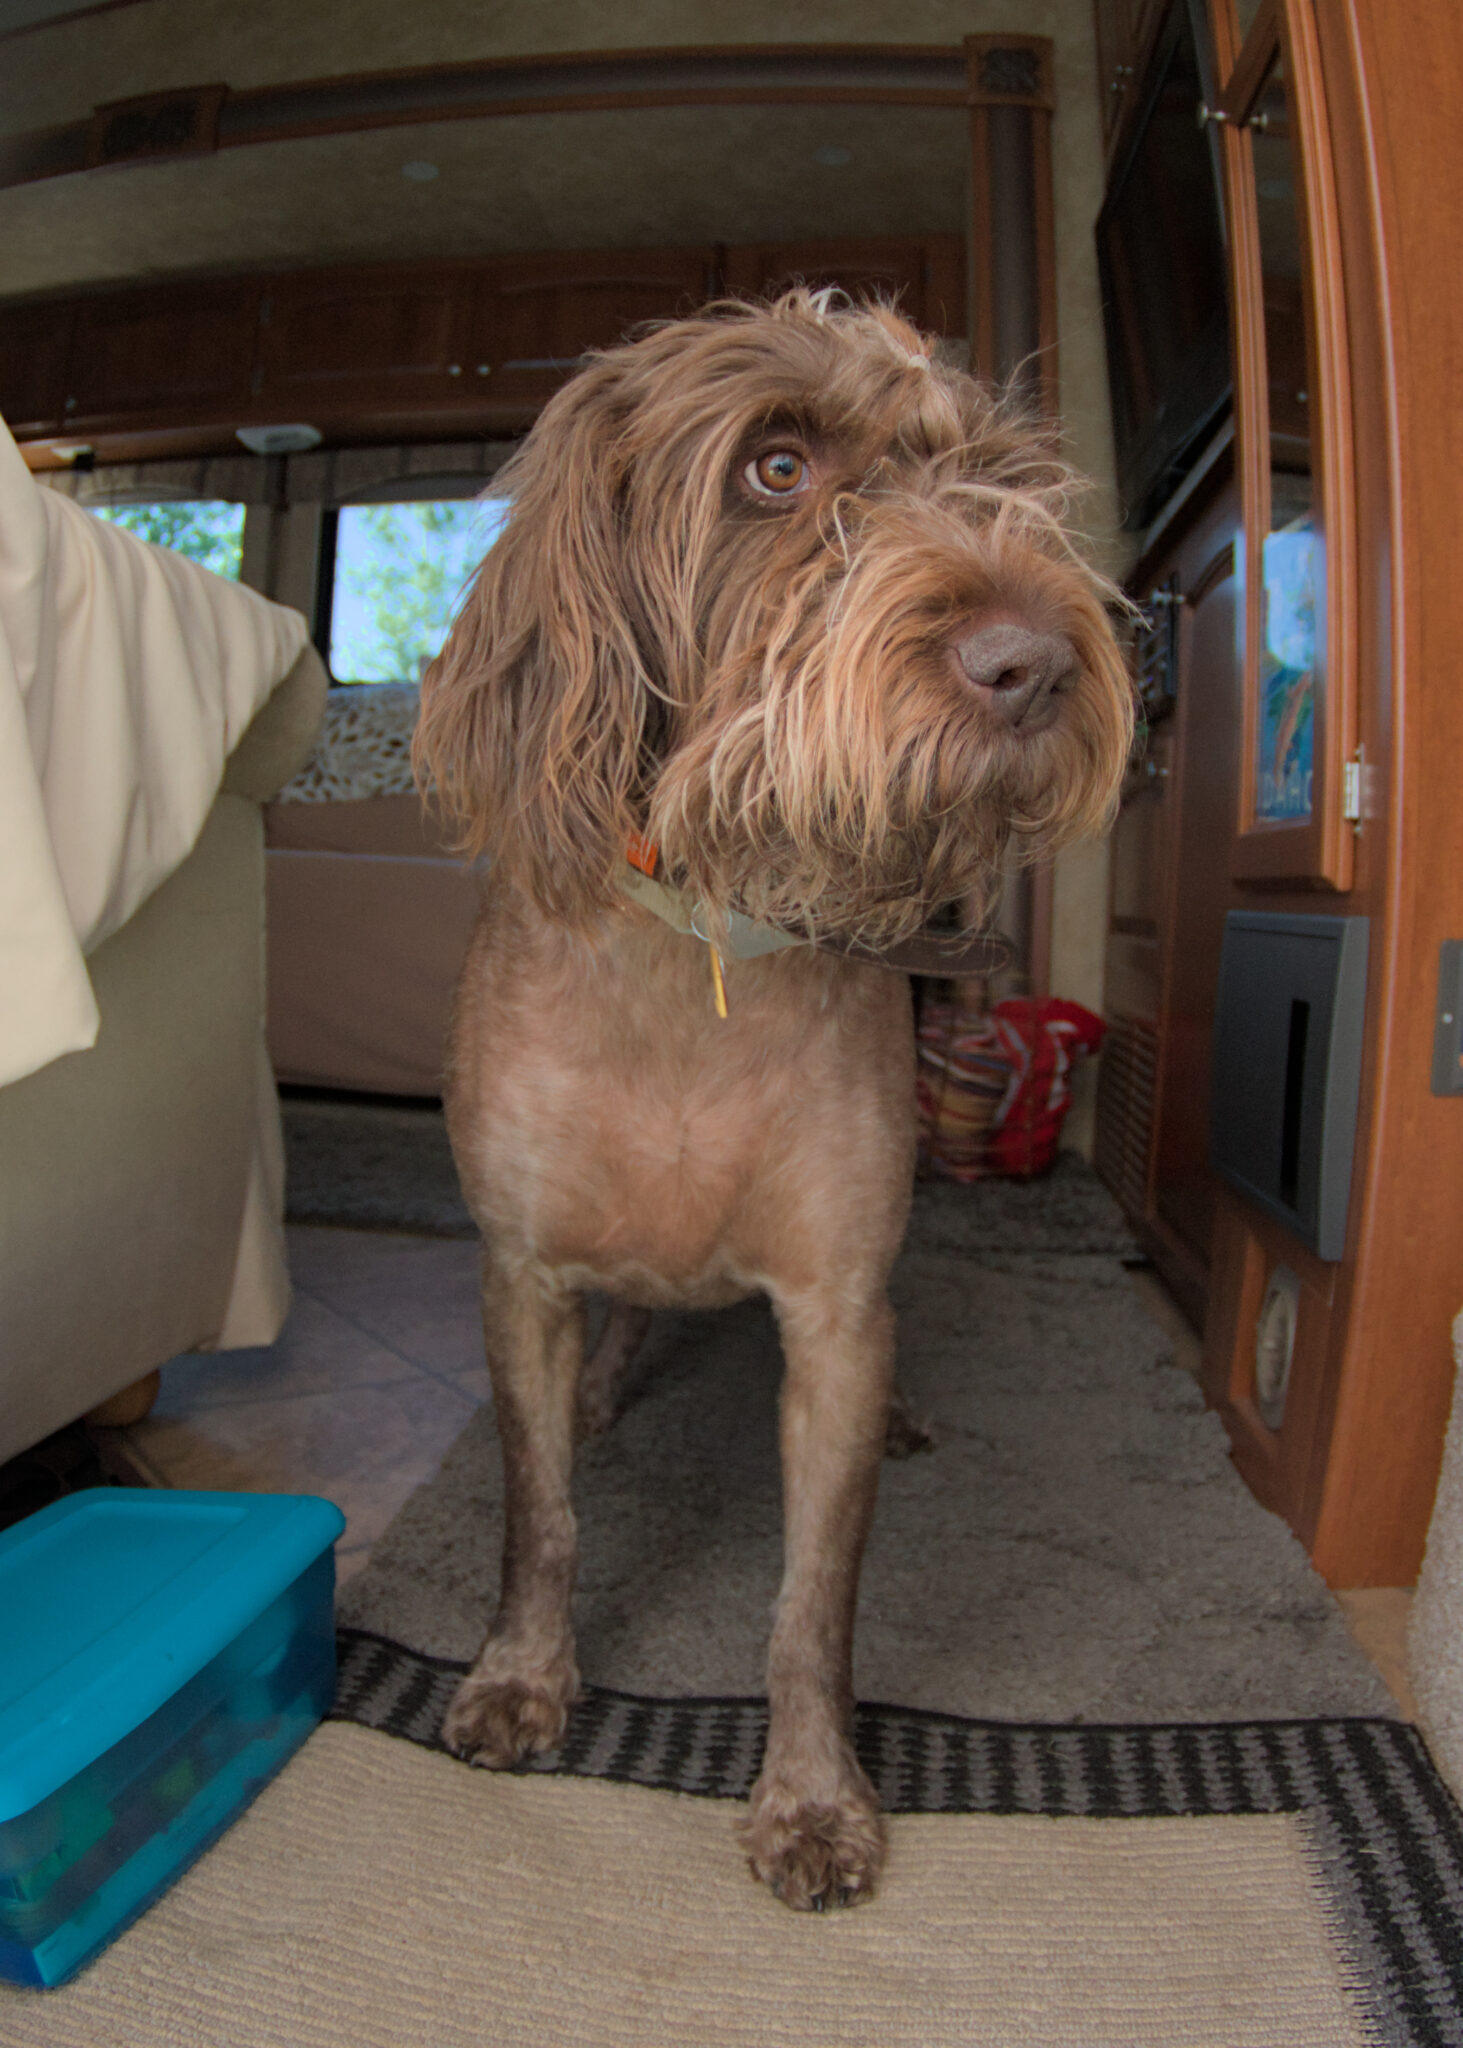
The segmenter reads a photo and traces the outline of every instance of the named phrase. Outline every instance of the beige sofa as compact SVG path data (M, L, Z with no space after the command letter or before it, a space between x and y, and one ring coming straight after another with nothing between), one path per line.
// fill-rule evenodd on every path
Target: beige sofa
M328 687L301 615L89 514L36 482L0 420L0 1462L144 1379L180 1349L269 1344L288 1312L280 1113L264 1045L263 805L311 754Z
M270 983L268 1045L281 1082L392 1095L434 1097L441 1093L444 1038L451 997L479 901L479 877L453 854L433 813L423 805L413 788L409 752L418 706L417 690L409 685L352 685L332 689L317 747L308 766L265 812Z
M271 1340L289 1305L281 1222L283 1176L277 1104L265 1054L264 865L261 807L308 758L324 704L326 679L318 657L307 648L268 699L228 758L222 784L191 852L86 960L102 1023L93 1046L64 1054L0 1089L0 1462L127 1388L179 1351Z
M432 1098L441 1093L444 1038L451 997L478 904L478 883L439 839L415 795L397 794L349 801L271 804L265 811L269 952L269 1045L280 1081L371 1093Z

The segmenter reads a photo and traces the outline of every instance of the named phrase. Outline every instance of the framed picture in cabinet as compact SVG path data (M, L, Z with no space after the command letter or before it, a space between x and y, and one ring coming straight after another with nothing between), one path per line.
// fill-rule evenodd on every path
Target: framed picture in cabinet
M1345 890L1351 885L1356 777L1346 772L1355 755L1354 637L1349 614L1351 515L1348 367L1328 126L1310 0L1260 0L1240 7L1236 26L1244 32L1217 109L1208 110L1223 128L1231 249L1236 397L1244 514L1243 699L1242 767L1233 867L1235 878Z

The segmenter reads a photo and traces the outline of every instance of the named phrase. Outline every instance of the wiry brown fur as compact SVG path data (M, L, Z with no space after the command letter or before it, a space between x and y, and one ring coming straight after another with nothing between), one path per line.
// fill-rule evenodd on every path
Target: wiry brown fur
M1104 609L1111 589L1081 563L1062 524L1070 475L984 385L932 362L916 332L885 309L827 313L809 293L791 293L771 309L736 306L669 326L598 358L556 396L500 482L515 506L425 687L416 758L465 825L466 850L485 853L551 917L579 929L618 899L616 880L629 834L647 830L668 865L713 912L735 906L767 922L889 941L914 932L936 907L990 890L1012 833L1030 857L1105 824L1130 736L1129 695ZM1077 646L1082 678L1060 732L1014 747L978 715L946 656L952 631L995 606L1025 608ZM831 482L788 514L737 501L738 457L784 424L828 451Z
M424 689L417 766L491 865L492 886L460 983L449 1054L447 1112L464 1191L484 1234L484 1326L505 1459L507 1524L500 1605L480 1655L448 1711L446 1738L477 1762L499 1766L558 1740L578 1680L569 1617L577 1541L568 1485L576 1429L605 1427L642 1308L768 1294L779 1321L787 1367L782 1408L786 1568L770 1645L768 1747L743 1833L753 1870L796 1907L866 1896L883 1856L877 1802L849 1744L853 1608L890 1414L894 1334L885 1283L905 1226L913 1164L913 1057L908 987L897 975L804 946L728 965L729 1018L714 1014L705 947L629 904L618 886L630 834L646 831L713 931L733 909L801 933L889 941L911 933L940 905L988 895L1009 841L1031 854L1108 819L1130 739L1130 693L1105 614L1109 588L1081 563L1062 526L1068 477L1035 437L976 382L932 363L926 342L888 309L844 310L799 291L768 307L724 307L599 356L556 397L503 479L514 508ZM956 650L1011 620L1072 657L1038 719L1002 717ZM745 473L761 451L803 450L812 487L794 501L761 502ZM596 1287L621 1303L597 1360L582 1364L582 1295Z

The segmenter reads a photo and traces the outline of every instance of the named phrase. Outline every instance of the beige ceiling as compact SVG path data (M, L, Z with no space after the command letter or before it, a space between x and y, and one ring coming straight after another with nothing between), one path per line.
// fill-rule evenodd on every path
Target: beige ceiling
M195 271L550 248L628 247L962 230L967 202L967 145L960 111L847 106L660 109L453 121L233 149L190 162L87 173L0 191L0 298ZM1073 454L1080 467L1110 476L1110 437L1092 228L1102 193L1102 162L1091 0L616 0L255 0L140 0L35 28L0 42L0 135L83 119L102 102L178 86L222 81L235 90L315 77L561 51L819 42L959 45L967 34L1018 32L1051 36L1055 53L1054 186L1061 394ZM819 166L814 152L829 143L853 152L844 168ZM436 163L437 179L415 184L401 176L405 162Z
M955 109L752 106L536 115L442 122L226 150L209 159L73 175L0 192L0 297L168 273L267 265L540 249L962 231L968 162L963 115ZM905 42L957 46L967 34L1006 30L1051 34L1057 41L1061 153L1094 136L1090 0L618 0L325 0L140 0L34 29L0 44L0 135L85 118L96 104L169 87L218 81L238 89L321 76L557 51L769 42ZM828 144L853 152L844 168L818 165L815 152ZM415 184L401 175L405 162L436 164L439 177Z
M7 42L0 67L0 134L75 119L105 101L169 87L221 80L236 90L304 78L537 53L760 43L870 42L955 45L971 32L1016 31L1085 40L1091 38L1091 0L614 0L380 0L148 0L41 27Z
M670 108L442 122L229 150L213 157L51 181L0 193L0 231L6 290L16 292L178 271L530 250L753 242L810 237L963 232L968 150L965 116L955 109L795 106ZM848 147L853 160L838 169L817 164L820 145ZM404 164L435 164L440 175L425 184L403 177Z

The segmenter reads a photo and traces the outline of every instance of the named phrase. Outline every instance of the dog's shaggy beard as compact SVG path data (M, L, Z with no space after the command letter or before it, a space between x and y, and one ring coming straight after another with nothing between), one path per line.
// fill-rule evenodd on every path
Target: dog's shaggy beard
M729 908L788 929L889 944L909 936L943 906L959 902L975 918L998 895L1006 855L1030 861L1110 821L1118 775L1131 742L1130 694L1103 605L1108 587L1076 560L1057 517L1055 494L962 481L949 464L934 464L927 475L842 501L799 551L783 546L777 574L754 585L778 594L752 619L743 597L711 604L705 627L705 668L696 701L650 795L648 826L670 872L715 920ZM1052 722L1039 731L1014 731L964 677L953 646L991 614L1020 613L1072 641L1079 669Z
M471 854L487 853L499 877L559 926L588 931L619 907L629 839L647 832L712 926L734 909L793 931L892 943L952 901L974 916L994 893L1007 844L1032 857L1108 820L1130 741L1132 696L1104 609L1118 595L1079 559L1065 531L1067 472L1030 428L973 381L929 362L917 334L886 309L830 313L803 291L766 308L739 307L669 327L597 358L556 396L501 480L514 508L425 684L413 760ZM1015 730L965 677L953 649L991 619L1013 618L1071 641L1080 670L1046 730ZM821 411L855 485L782 505L752 502L744 486L748 453L808 406Z

